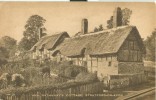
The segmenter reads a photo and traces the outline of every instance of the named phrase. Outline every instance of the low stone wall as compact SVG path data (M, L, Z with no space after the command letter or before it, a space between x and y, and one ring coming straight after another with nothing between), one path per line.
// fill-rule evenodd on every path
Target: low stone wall
M144 71L144 67L143 62L119 62L118 67L118 74L130 74L143 73Z
M144 70L144 72L148 79L153 79L151 80L155 79L155 72L156 74L155 70L156 68L154 67L145 67Z
M127 78L124 78L120 79L116 79L110 80L110 87L108 88L112 89L123 88L129 86L129 79Z
M136 74L122 75L110 75L110 80L107 80L109 81L104 83L106 84L107 83L108 88L111 89L115 89L127 87L140 84L144 82L146 82L147 78L144 74L140 73L142 74Z

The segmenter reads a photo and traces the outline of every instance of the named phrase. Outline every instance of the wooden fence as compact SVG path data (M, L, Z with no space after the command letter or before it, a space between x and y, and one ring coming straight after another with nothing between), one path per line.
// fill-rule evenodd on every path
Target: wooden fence
M82 98L86 97L85 96L85 94L100 93L102 93L103 89L102 86L104 85L100 82L93 82L95 83L91 82L93 83L77 84L79 85L74 84L62 87L61 89L60 87L54 88L48 88L40 89L36 89L32 91L26 91L28 90L21 92L17 92L19 91L4 94L0 94L2 95L0 96L2 100L74 100Z

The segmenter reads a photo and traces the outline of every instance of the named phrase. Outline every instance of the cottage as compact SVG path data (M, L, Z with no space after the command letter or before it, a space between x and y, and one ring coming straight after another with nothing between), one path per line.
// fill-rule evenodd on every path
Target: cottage
M70 37L69 36L66 32L60 32L62 33L58 33L50 36L45 36L41 38L40 39L31 49L30 51L32 51L32 58L35 59L41 60L45 59L49 59L54 60L54 57L51 55L53 51L57 46L58 45L63 42L66 37ZM42 34L41 32L40 34Z
M99 78L100 77L111 75L116 75L137 74L144 73L143 56L145 53L145 48L142 40L136 27L137 26L120 26L122 25L117 22L121 22L121 18L119 18L119 14L121 9L117 8L114 13L113 22L113 28L111 29L104 30L102 31L89 33L88 30L88 22L87 18L82 20L81 33L77 36L73 37L69 37L69 36L66 32L59 34L44 37L40 39L38 43L35 44L31 50L32 50L34 55L35 55L39 52L42 56L42 53L49 55L49 57L54 58L56 58L58 62L59 61L66 60L74 62L72 63L74 64L86 67L88 71L93 73L96 72Z
M110 74L124 74L139 73L143 72L143 64L142 57L145 52L142 40L136 27L134 26L127 26L125 27L119 27L114 29L93 33L89 34L85 34L79 37L67 38L57 47L53 53L53 56L57 56L56 54L58 53L64 56L68 57L67 61L68 60L72 60L74 64L83 66L87 67L90 72L97 72L98 76Z

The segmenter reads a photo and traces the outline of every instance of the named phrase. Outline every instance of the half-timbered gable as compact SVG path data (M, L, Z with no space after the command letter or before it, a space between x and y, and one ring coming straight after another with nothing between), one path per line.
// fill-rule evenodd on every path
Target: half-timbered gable
M145 51L144 52L144 47L142 43L142 41L137 30L135 29L132 31L131 31L127 38L125 40L120 48L120 50L118 52L118 61L125 62L142 62L142 57Z

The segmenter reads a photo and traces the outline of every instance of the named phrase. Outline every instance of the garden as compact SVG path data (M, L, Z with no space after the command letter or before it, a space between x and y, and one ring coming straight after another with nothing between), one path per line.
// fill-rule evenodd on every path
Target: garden
M98 80L96 74L89 73L86 68L82 66L72 65L71 62L67 61L66 61L59 63L52 61L48 61L46 60L42 63L35 61L31 59L24 59L20 61L9 62L5 64L1 65L0 70L0 89L4 89L22 87L31 87L38 86L53 85L61 83L70 82L72 81L77 82L97 82Z

